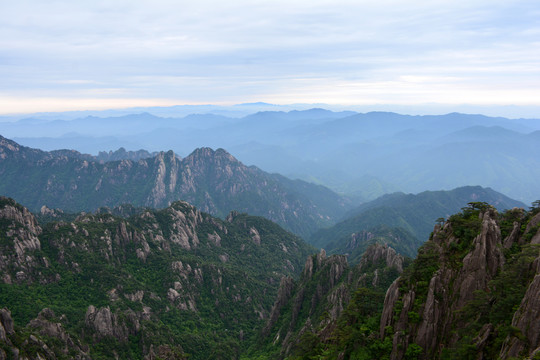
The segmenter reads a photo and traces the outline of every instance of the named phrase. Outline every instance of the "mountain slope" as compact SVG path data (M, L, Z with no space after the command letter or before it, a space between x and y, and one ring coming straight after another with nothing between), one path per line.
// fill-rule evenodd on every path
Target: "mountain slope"
M491 189L477 186L467 186L448 191L426 191L415 195L399 193L389 194L364 204L348 213L349 218L328 229L320 230L310 238L310 242L316 246L323 247L328 251L334 253L350 253L358 248L362 251L378 237L384 242L389 242L400 253L409 256L414 257L419 246L428 238L438 218L445 218L463 208L470 202L479 201L489 203L501 210L517 207L524 207L522 203L511 199ZM395 241L398 233L401 240ZM365 240L361 243L357 242L361 238ZM381 226L386 227L381 232Z
M478 115L453 113L442 115L413 116L386 112L372 112L361 114L349 112L333 112L321 109L303 111L264 111L240 118L229 118L208 114L187 116L183 118L165 118L143 113L119 117L99 118L93 117L67 121L32 120L6 123L0 122L0 133L25 145L45 149L68 148L94 154L105 149L115 149L122 147L133 150L142 148L151 151L170 149L184 157L200 146L229 149L245 164L254 164L264 170L323 184L341 193L346 191L371 201L389 191L418 192L428 190L449 189L474 184L493 188L521 201L529 202L535 200L540 192L539 184L534 180L540 177L540 144L533 133L540 128L540 119L511 119Z
M51 223L39 226L29 211L9 198L0 198L0 303L1 329L8 330L0 333L0 353L14 354L19 348L21 356L49 358L106 358L157 359L167 352L184 358L184 354L191 354L190 359L236 359L268 317L282 277L299 275L305 258L314 250L300 239L268 220L243 214L232 213L223 221L201 212L185 202L176 202L163 210L149 210L125 219L106 214L83 214L71 223Z
M499 359L503 360L538 359L540 355L540 315L538 311L540 304L540 208L536 202L530 211L514 209L499 213L487 203L473 202L459 213L453 215L442 225L436 225L434 235L419 249L417 257L388 288L382 308L370 302L371 297L365 292L359 297L351 299L336 326L329 333L315 332L305 336L288 359L387 359L400 360ZM273 337L266 341L277 341Z
M0 184L0 193L12 197L36 211L46 204L49 208L60 208L70 212L91 211L103 206L113 207L126 202L138 206L162 207L176 200L185 200L197 206L203 211L223 217L232 210L263 216L302 236L307 236L317 229L334 223L350 206L348 200L323 187L266 173L255 167L246 167L223 149L214 150L207 148L198 149L180 161L172 151L158 153L155 157L136 160L125 160L102 163L88 159L74 151L46 152L21 146L5 138L0 138L0 174L3 180Z
M358 265L350 268L345 257L341 255L326 256L324 252L308 257L299 281L288 278L282 279L278 295L269 318L257 343L249 352L252 357L263 354L270 359L294 358L297 354L301 358L314 358L321 355L321 343L336 341L335 332L347 318L356 316L355 309L363 308L364 312L362 316L369 318L381 311L385 290L403 270L404 258L389 247L376 244L369 248ZM377 321L375 317L368 321ZM347 336L356 336L350 332Z
M419 359L461 359L465 358L488 359L528 358L540 354L540 334L538 309L540 270L540 236L538 232L539 215L538 208L528 214L518 208L499 215L494 209L481 204L473 205L459 214L453 215L443 227L438 226L432 239L421 248L417 260L388 290L381 319L380 330L381 336L393 337L392 359L402 359L414 352Z

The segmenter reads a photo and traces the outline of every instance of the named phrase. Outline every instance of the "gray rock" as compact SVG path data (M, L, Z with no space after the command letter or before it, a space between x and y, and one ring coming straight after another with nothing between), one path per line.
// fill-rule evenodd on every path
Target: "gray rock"
M501 358L516 357L523 351L529 349L529 355L532 359L533 354L540 346L540 256L532 263L536 270L536 274L533 280L529 286L525 295L518 309L515 313L512 320L512 326L518 328L526 338L526 342L515 337L508 339L501 351Z

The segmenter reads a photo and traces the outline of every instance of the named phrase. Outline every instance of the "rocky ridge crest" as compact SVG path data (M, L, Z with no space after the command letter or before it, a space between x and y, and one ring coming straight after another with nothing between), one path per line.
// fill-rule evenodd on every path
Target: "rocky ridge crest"
M389 275L392 280L403 270L403 257L386 245L375 244L369 247L359 263L354 268L349 267L346 256L340 255L327 256L324 250L315 255L309 256L306 260L301 278L296 282L289 278L282 278L279 292L270 316L263 331L263 338L271 338L272 345L279 348L277 358L284 358L294 353L299 345L306 337L315 336L322 342L330 341L337 326L338 321L347 307L357 289L368 287L373 288L386 286L383 282Z
M197 206L201 211L222 217L233 210L265 217L302 236L307 236L319 228L331 224L351 206L349 201L324 187L300 181L293 181L277 175L267 173L253 166L247 167L223 149L199 148L181 160L173 151L155 153L154 157L103 162L85 157L78 153L66 151L46 152L21 146L0 136L0 175L3 180L0 184L0 193L13 197L37 213L44 205L50 208L59 208L67 212L92 211L105 206L113 208L118 205L128 203L136 206L165 207L177 200L184 200ZM24 191L30 187L35 188L32 192Z
M533 357L540 345L540 329L537 325L540 293L537 261L520 266L517 259L524 259L531 254L537 258L539 249L534 247L525 235L530 232L529 238L534 238L538 230L532 224L537 217L528 220L516 209L501 216L495 209L481 205L479 209L474 209L474 203L471 209L465 209L462 216L453 216L442 226L436 225L432 237L419 251L418 257L408 270L390 286L387 292L380 324L380 338L391 337L394 344L390 359L404 359L413 351L419 350L420 359L439 359L446 351L459 352L465 342L465 332L476 334L473 343L477 359L489 359L495 356L505 359L526 354ZM502 291L503 281L518 269L525 278L522 290L515 290L523 298L511 321L511 326L518 329L528 341L517 335L504 337L502 330L510 321L489 322L490 310L472 310L482 305L494 306L503 301L516 301L517 294L511 298ZM502 349L496 345L502 338L505 344ZM506 238L502 236L501 225L505 228ZM476 312L477 319L465 314ZM522 232L515 229L525 229L528 221L527 231ZM485 318L487 322L475 322Z

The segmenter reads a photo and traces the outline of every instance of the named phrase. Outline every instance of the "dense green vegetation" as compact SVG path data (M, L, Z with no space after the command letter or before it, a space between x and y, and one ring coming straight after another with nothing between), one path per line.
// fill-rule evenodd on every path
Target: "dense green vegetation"
M261 358L280 359L368 359L384 356L391 348L391 341L378 341L374 335L378 332L380 316L387 287L400 275L397 267L387 265L384 259L375 260L371 257L376 253L374 245L356 267L349 267L344 257L335 255L329 257L313 256L312 261L308 261L302 277L296 282L286 303L280 308L279 317L248 352L244 359L257 359ZM403 260L402 256L397 256L400 264Z
M357 258L355 252L360 254L373 242L387 243L400 253L414 258L419 246L428 239L434 225L439 218L443 220L457 212L469 202L486 202L502 210L518 207L524 207L522 203L513 200L488 188L487 189L477 186L467 186L448 191L426 191L416 195L399 193L389 194L362 205L347 214L346 219L330 228L321 230L311 236L310 243L324 248L331 253L348 253L353 255L351 259ZM360 244L358 242L351 246L351 239L364 237ZM367 239L365 234L371 234Z
M68 150L47 152L22 146L0 135L0 178L0 194L12 197L35 212L39 212L43 205L70 213L94 211L102 207L114 208L118 205L128 203L135 206L164 207L177 200L184 200L213 215L223 218L232 210L264 217L278 223L286 229L306 238L318 229L332 225L352 206L348 199L322 186L298 180L293 181L279 175L267 173L253 166L246 166L222 149L200 148L181 160L171 151L158 153L151 157L137 160L127 159L103 162L91 156Z
M40 236L41 250L28 251L28 255L41 260L26 266L29 281L0 284L0 306L10 310L20 335L27 339L31 332L24 326L44 308L53 310L68 333L90 346L90 356L94 359L115 357L137 359L148 353L150 344L168 344L195 359L236 359L264 323L260 317L270 311L281 276L298 274L308 254L314 250L301 240L267 220L242 214L232 214L227 222L196 211L190 204L178 202L163 210L149 210L124 219L108 213L81 215L72 222L53 222L45 225ZM116 335L104 335L92 326L87 314L90 304L97 309L110 308ZM3 218L0 234L5 238L7 232L20 224ZM14 259L11 267L2 269L3 274L10 274L15 279L14 273L22 269ZM2 253L18 239L2 241ZM187 233L187 243L177 240ZM11 200L3 199L3 204L16 204ZM140 255L143 249L146 257Z
M540 245L529 243L537 236L540 202L535 202L530 210L512 209L499 214L486 202L471 202L458 213L450 216L420 248L415 261L400 260L385 247L372 248L351 268L344 256L308 255L315 250L269 220L232 212L225 221L200 212L187 203L177 202L165 209L155 210L125 206L121 209L103 209L98 212L46 223L39 230L24 208L10 199L0 198L0 211L9 206L20 214L0 216L1 275L11 279L0 284L0 307L9 309L15 322L15 332L0 349L12 357L12 347L24 348L24 353L31 358L43 353L43 343L60 359L75 357L86 345L91 359L123 358L140 359L152 352L157 358L222 359L391 359L477 359L480 353L486 358L498 358L505 346L515 339L524 343L523 357L533 344L527 345L527 328L517 327L514 318L537 271L531 264L540 257ZM496 245L482 253L501 258L501 266L486 279L463 306L456 308L455 303L465 295L460 293L460 283L470 274L463 274L465 261L479 246L480 233ZM429 297L436 300L444 320L435 330L436 348L427 348L415 337L424 321ZM52 322L61 326L76 345L66 354L64 340L44 332L36 320ZM385 294L403 267L403 272L393 286L398 295L389 308L383 308ZM38 236L40 248L31 248L31 236ZM441 276L437 282L439 290L430 289L433 276ZM383 311L391 316L381 325ZM109 316L111 332L102 319ZM24 257L20 255L14 248L23 249ZM50 308L54 313L43 313L44 308ZM281 280L280 298L276 299Z
M539 345L530 342L532 328L515 327L515 312L523 306L524 297L538 270L536 265L540 255L540 245L529 243L539 229L530 221L539 221L535 217L540 211L540 202L535 202L530 210L514 209L498 214L485 202L471 202L459 212L451 216L442 228L418 250L418 256L403 272L397 283L398 297L386 311L391 313L390 324L382 331L380 323L384 293L375 288L360 286L353 292L347 306L331 329L314 324L309 331L304 331L285 358L290 359L432 359L483 359L509 358L504 349L515 339L523 344L519 359L527 358L528 349L533 350ZM469 298L469 294L459 294L460 283L470 275L462 273L464 259L475 251L483 226L483 215L486 211L495 216L496 226L487 236L494 240L500 230L499 243L493 254L502 253L503 265L493 275L484 287L480 287L462 307L452 310L459 298ZM415 343L427 303L431 279L438 274L442 277L435 282L435 292L430 296L435 296L437 319L429 333L437 339L433 348L427 348ZM514 233L514 238L508 238L516 226L520 229L519 234ZM290 310L287 306L282 317L286 317ZM384 283L388 286L393 278L389 277ZM275 342L275 334L268 339ZM277 352L274 358L281 358ZM480 273L474 276L485 276Z

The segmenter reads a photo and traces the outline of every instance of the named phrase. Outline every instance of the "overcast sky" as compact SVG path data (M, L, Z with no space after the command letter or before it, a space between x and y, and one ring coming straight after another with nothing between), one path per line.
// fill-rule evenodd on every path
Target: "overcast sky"
M523 1L471 0L333 1L234 1L97 0L87 1L0 0L0 113L94 109L177 104L229 104L260 101L283 104L298 103L324 103L350 105L405 104L540 105L540 1Z

